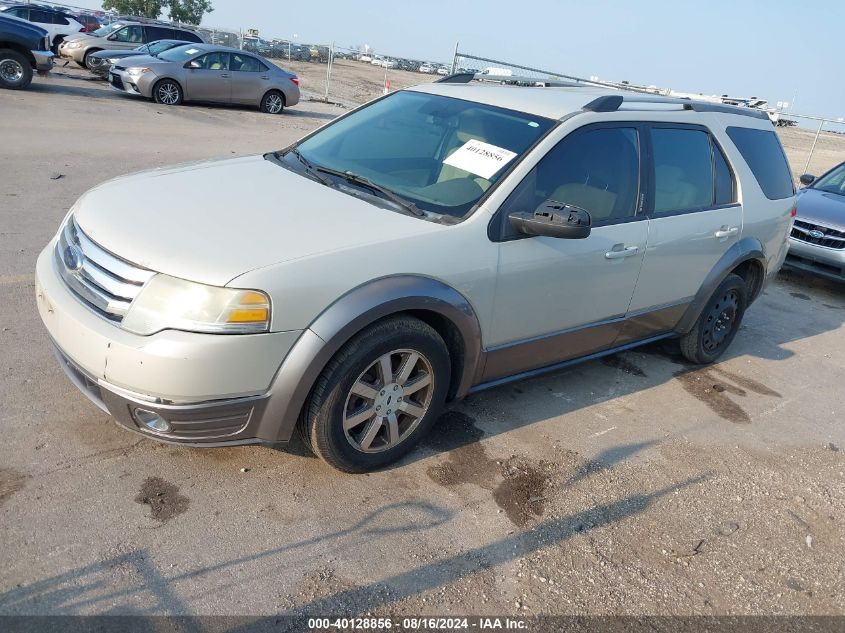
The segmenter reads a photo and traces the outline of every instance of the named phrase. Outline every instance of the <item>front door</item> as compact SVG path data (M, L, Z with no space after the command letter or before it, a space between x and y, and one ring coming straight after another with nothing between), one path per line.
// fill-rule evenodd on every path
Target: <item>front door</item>
M653 195L645 204L650 220L648 242L640 278L630 306L631 322L623 339L639 338L671 329L724 253L740 238L742 227L742 208L738 202L734 176L718 144L704 127L690 125L654 124L648 130L652 159L649 169L654 182Z
M642 186L640 174L641 127L636 124L603 124L583 127L568 135L539 162L514 191L497 214L500 244L498 278L484 382L595 352L612 346L618 335L636 285L647 242L648 220L639 213ZM548 199L585 208L592 216L592 233L585 239L562 239L520 236L508 223L507 214L517 211L532 211Z
M226 52L210 52L196 58L191 62L187 72L186 98L190 100L224 103L230 103L231 96L230 54Z
M233 103L258 105L264 95L268 91L270 83L269 69L265 64L253 56L243 53L233 53L231 68L231 99Z

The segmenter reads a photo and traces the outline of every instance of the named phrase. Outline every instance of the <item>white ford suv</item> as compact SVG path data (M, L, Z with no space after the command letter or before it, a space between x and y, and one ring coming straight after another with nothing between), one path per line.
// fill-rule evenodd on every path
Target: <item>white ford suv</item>
M736 334L744 312L782 263L792 222L794 189L783 150L765 114L726 106L582 88L536 88L446 83L424 85L390 94L349 113L277 153L154 170L109 181L87 192L75 204L37 262L37 304L64 370L87 396L125 427L159 440L199 446L287 442L297 427L315 453L334 466L351 473L376 468L402 456L432 427L443 403L473 392L665 337L680 337L682 351L692 362L707 363L720 356ZM156 192L154 206L139 191Z

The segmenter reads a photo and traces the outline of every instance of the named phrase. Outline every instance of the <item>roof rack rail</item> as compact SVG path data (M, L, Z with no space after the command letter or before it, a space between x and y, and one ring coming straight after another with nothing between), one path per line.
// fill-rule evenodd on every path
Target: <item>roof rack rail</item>
M768 120L768 115L764 112L756 109L697 101L686 98L653 97L642 95L605 95L594 100L583 106L583 110L595 112L617 112L623 103L640 104L668 104L681 105L683 109L698 112L715 112L733 114Z

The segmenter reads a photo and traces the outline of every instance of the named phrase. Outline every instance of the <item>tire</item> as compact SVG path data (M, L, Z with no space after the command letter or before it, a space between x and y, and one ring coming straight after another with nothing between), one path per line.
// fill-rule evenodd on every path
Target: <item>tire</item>
M33 77L33 70L29 61L23 54L11 49L0 49L0 87L15 90L26 89L30 84Z
M272 90L267 92L261 100L260 109L262 112L270 114L280 114L283 112L285 105L285 97L280 91Z
M92 68L89 62L90 56L94 53L98 52L102 49L90 49L84 54L82 62L82 66L90 70L93 69Z
M729 274L718 287L707 303L691 331L680 339L680 348L684 357L692 363L705 364L714 362L728 347L738 331L748 303L748 288L744 280L736 274Z
M56 36L51 47L51 51L54 55L58 56L58 49L60 45L64 40L65 36L60 35Z
M184 96L181 86L176 81L169 79L162 79L155 84L152 91L152 95L155 102L162 105L172 106L176 106L182 103Z
M398 316L380 321L359 333L331 359L319 377L304 407L299 428L305 442L317 456L335 468L348 473L359 473L373 470L397 460L411 450L433 425L445 401L450 379L449 352L443 340L433 328L414 317ZM390 377L385 381L383 358L391 359Z

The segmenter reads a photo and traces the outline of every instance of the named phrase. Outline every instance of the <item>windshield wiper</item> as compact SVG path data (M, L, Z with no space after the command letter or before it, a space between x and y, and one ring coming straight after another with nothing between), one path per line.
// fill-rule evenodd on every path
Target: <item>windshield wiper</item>
M305 158L297 148L293 148L287 152L294 155L303 166L308 174L323 184L330 187L335 187L335 183L321 175L316 167Z
M320 166L314 166L315 171L321 172L339 177L350 183L364 187L381 194L386 198L409 213L417 217L425 217L426 214L413 203L407 200L395 193L391 190L375 183L364 177L349 171L342 171Z

